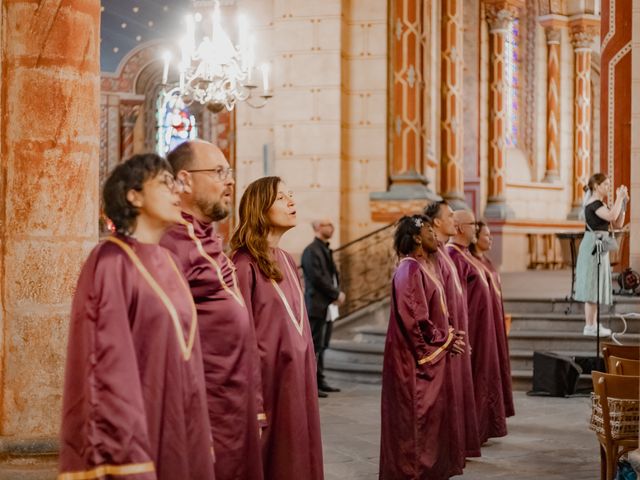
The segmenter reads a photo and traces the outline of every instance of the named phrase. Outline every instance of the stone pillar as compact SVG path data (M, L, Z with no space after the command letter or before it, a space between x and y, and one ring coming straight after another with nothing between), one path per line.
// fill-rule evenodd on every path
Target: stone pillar
M122 161L127 159L133 155L135 146L134 137L134 132L138 115L142 106L138 103L121 102L120 107L121 143L120 141L121 149L120 161Z
M463 10L463 0L442 0L441 23L441 158L440 184L441 194L455 209L467 208L464 200L463 151L463 101L462 90L463 34L462 30Z
M560 67L561 41L562 28L566 26L566 17L558 15L547 15L539 19L541 25L545 27L547 43L547 129L545 174L542 181L552 183L559 181L560 177L560 101L559 97L561 85Z
M34 2L30 0L4 0L2 4L2 40L0 117L0 244L0 314L2 323L0 349L0 478L28 478L16 473L25 468L23 455L50 452L54 449L61 416L61 400L70 304L81 265L98 238L99 75L100 0L68 0L64 2ZM50 465L44 478L52 478ZM12 463L23 464L13 470Z
M633 48L632 32L638 27L633 21L633 10L637 8L637 1L627 0L602 0L601 5L602 9L600 70L600 166L593 167L608 175L611 180L611 187L608 200L613 201L615 188L623 184L633 188L632 168L640 161L632 157L632 142L636 135L632 130L632 97L635 93L632 78L635 69L633 65L637 51L632 52ZM631 241L626 242L621 253L620 267L629 266L629 247L635 248L632 236ZM627 212L626 221L633 221L637 216L637 208L639 197L631 196L630 210ZM636 236L635 244L639 243Z
M511 217L512 213L506 203L506 186L505 177L506 155L506 119L507 111L506 98L507 80L505 74L505 45L506 37L512 22L518 15L519 8L524 7L524 2L520 0L485 0L485 7L486 15L489 26L489 48L490 52L489 79L489 134L488 157L489 164L488 185L488 196L485 217L495 219L505 219Z
M418 0L391 0L390 22L394 26L389 35L390 69L388 128L389 147L388 164L390 183L390 190L407 191L423 190L427 183L425 174L424 96L425 82L423 72L425 42L423 24L425 2Z
M568 219L577 219L582 209L582 202L584 194L584 187L588 182L592 167L591 146L592 124L591 119L592 115L591 68L592 51L591 46L599 31L599 19L591 16L576 16L570 18L569 26L575 55L574 92L574 141L573 164L572 208L569 214Z

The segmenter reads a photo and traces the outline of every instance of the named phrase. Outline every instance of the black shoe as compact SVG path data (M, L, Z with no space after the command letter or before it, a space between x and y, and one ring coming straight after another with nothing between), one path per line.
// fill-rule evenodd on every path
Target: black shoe
M318 387L319 391L328 392L340 392L341 390L342 389L332 387L325 383L323 383Z
M326 392L319 390L318 393L318 397L321 398L327 398L329 396Z

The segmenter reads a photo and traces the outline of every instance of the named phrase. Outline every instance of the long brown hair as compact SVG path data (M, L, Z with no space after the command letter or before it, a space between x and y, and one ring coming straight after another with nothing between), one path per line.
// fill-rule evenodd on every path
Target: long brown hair
M267 213L277 198L278 188L281 178L276 176L268 176L256 180L249 185L242 196L239 207L239 223L232 235L230 242L230 247L234 251L244 247L255 259L261 272L269 278L278 281L282 280L283 276L276 262L270 254L267 237L271 227L267 218Z

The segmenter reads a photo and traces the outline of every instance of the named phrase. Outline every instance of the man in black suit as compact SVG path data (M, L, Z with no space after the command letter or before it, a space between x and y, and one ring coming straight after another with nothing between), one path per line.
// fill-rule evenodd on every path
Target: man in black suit
M339 288L339 277L329 244L329 240L333 235L334 227L330 219L323 219L312 222L315 238L303 251L301 262L304 274L305 286L305 301L311 328L313 340L317 361L317 377L319 397L328 397L327 392L339 392L340 389L331 387L326 383L323 372L324 368L323 351L328 347L331 335L333 321L337 315L337 307L345 301L345 295Z

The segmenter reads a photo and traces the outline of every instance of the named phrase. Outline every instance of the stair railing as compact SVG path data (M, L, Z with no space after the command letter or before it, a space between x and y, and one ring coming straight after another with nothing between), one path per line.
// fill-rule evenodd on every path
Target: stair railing
M395 224L390 224L344 245L334 250L333 254L341 279L341 289L346 295L346 301L340 308L340 318L345 317L355 312L389 296L391 292L391 280L397 262L397 258L393 248L393 236Z

